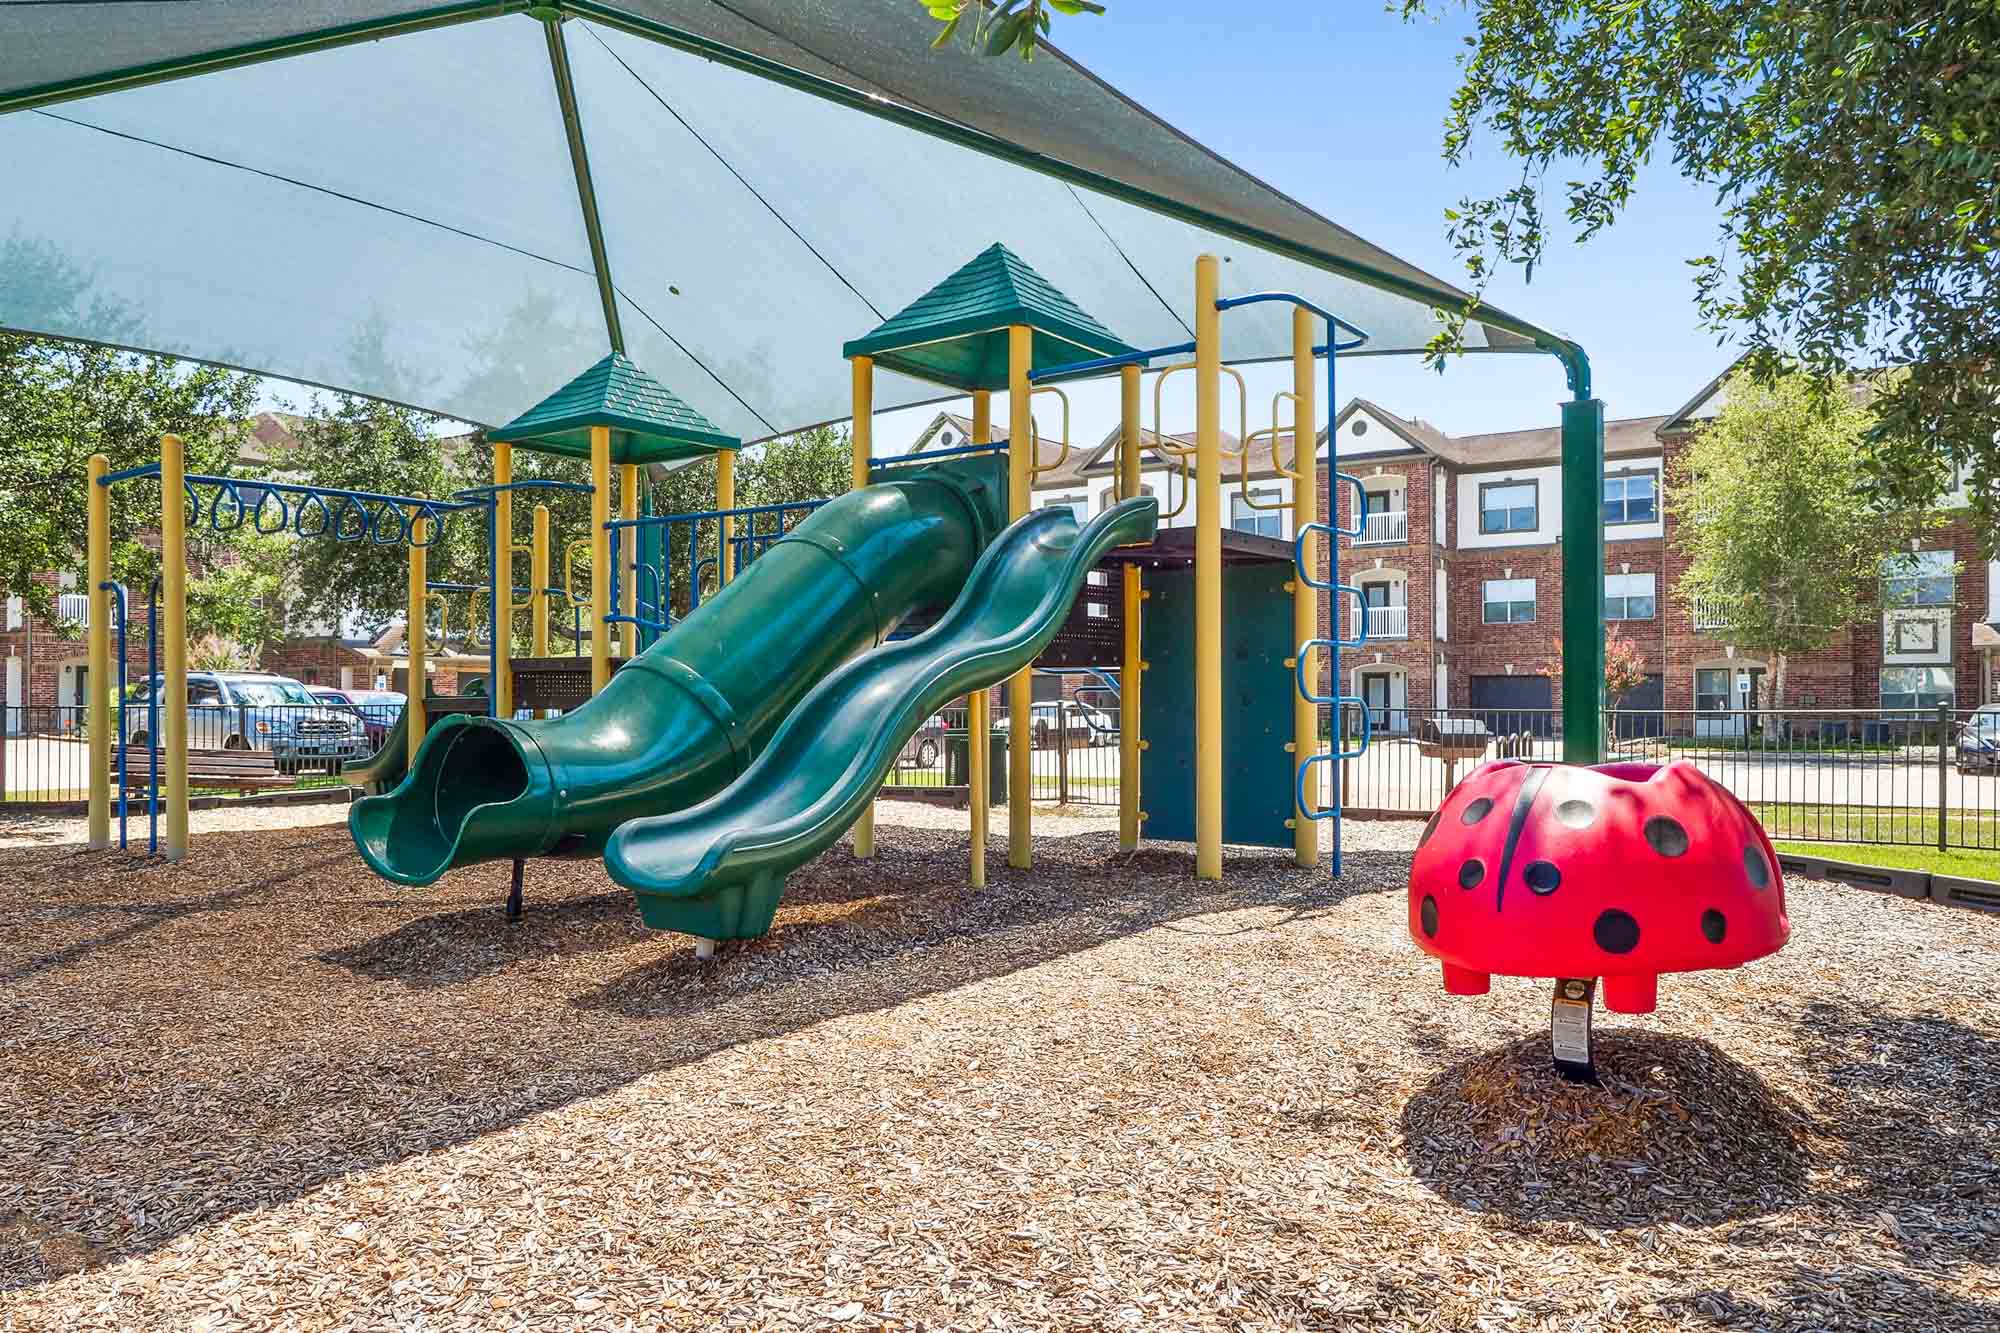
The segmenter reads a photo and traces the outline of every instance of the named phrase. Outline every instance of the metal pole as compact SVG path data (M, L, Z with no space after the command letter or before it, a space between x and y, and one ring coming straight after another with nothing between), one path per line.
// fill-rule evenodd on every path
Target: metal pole
M865 489L869 481L869 461L872 451L873 358L857 355L851 363L852 408L851 441L852 454L851 490ZM853 848L856 859L873 857L875 849L875 813L872 796L854 825Z
M160 631L165 654L163 690L167 772L166 855L170 863L185 858L189 834L187 637L186 614L186 531L185 457L182 439L169 433L161 438L161 523L164 623Z
M1058 803L1067 806L1070 802L1069 708L1059 691L1057 707L1058 720L1057 737L1059 746L1058 759Z
M430 539L430 520L421 516L421 511L413 510L408 567L406 649L406 761L409 768L415 768L419 750L427 730L425 695L427 664L426 606L427 602L427 543Z
M620 579L619 614L628 618L636 615L638 583L637 569L639 545L636 528L623 530L629 538L629 554L623 555L619 575ZM627 521L638 518L639 468L633 464L621 465L619 476L619 502L620 518ZM629 619L620 627L622 655L628 658L635 655L637 646L637 625Z
M1142 574L1137 562L1125 562L1122 571L1123 640L1120 679L1120 848L1128 852L1137 848L1141 830L1142 761L1141 716L1142 635L1141 630ZM1117 493L1121 502L1140 495L1141 411L1141 368L1134 365L1120 368L1121 416Z
M1222 875L1222 612L1221 589L1220 387L1219 264L1212 254L1197 258L1195 283L1196 379L1196 457L1195 662L1196 712L1196 877L1218 881Z
M716 508L725 511L736 508L736 481L735 472L736 454L734 450L721 450L716 456ZM732 580L734 572L732 541L734 533L734 518L725 512L719 521L719 581L724 587Z
M967 725L970 832L970 883L975 889L986 884L986 856L990 823L990 689L981 688L967 695ZM986 444L991 443L991 394L989 390L976 390L973 394L973 443Z
M1326 321L1326 399L1329 422L1328 467L1328 524L1336 529L1342 526L1338 519L1338 441L1331 424L1340 407L1337 392L1337 328L1332 320ZM1329 808L1336 812L1332 819L1331 875L1338 880L1343 871L1343 824L1349 762L1336 759L1328 762L1330 790ZM1328 686L1325 692L1337 698L1343 693L1341 653L1338 642L1343 636L1340 630L1341 598L1334 593L1328 609L1330 647L1326 648ZM1337 532L1326 537L1326 582L1337 585L1341 582L1339 536ZM1333 704L1329 724L1329 748L1337 754L1344 746L1344 707L1338 703ZM1354 527L1360 527L1364 517L1357 512Z
M610 586L610 540L607 525L610 520L611 480L610 432L608 427L594 426L590 429L592 480L591 524L592 560L591 578L592 620L590 638L592 696L602 691L610 677L610 626L606 623L611 613Z
M494 716L507 719L513 715L513 685L510 659L513 597L512 491L496 488L489 532L491 585L489 604L491 609L490 696L494 702ZM509 486L513 479L510 443L494 443L494 486Z
M1938 783L1939 811L1937 833L1937 848L1942 853L1948 849L1948 815L1951 731L1954 718L1954 709L1951 703L1939 703L1938 708L1939 729L1938 742Z
M1031 667L1025 666L1008 681L1009 727L1008 747L1009 865L1017 869L1029 869L1032 860L1031 783L1033 759L1030 730L1032 706ZM1017 522L1029 512L1034 450L1029 375L1032 358L1032 331L1025 325L1014 325L1009 327L1009 443L1009 522Z
M105 689L110 667L109 581L109 489L102 481L110 470L107 457L93 453L87 464L87 574L90 590L88 641L88 691L86 716L89 739L89 763L87 847L106 848L110 841L110 721ZM4 726L0 726L0 748L5 746Z
M1293 306L1294 453L1293 532L1295 536L1317 521L1316 410L1316 381L1313 351L1313 316L1305 308ZM1292 579L1294 652L1307 653L1306 643L1318 636L1318 593L1305 582L1302 569L1294 569ZM1318 740L1318 707L1293 688L1293 770L1316 752ZM1318 804L1303 791L1293 819L1295 863L1302 867L1314 867L1319 861L1318 821L1311 817ZM1305 569L1312 569L1312 535L1308 533L1302 546ZM1330 331L1328 357L1334 357Z
M1593 765L1604 760L1604 546L1602 500L1604 461L1604 407L1601 401L1581 397L1562 405L1561 439L1563 700L1564 762Z
M537 504L533 510L531 545L531 577L534 585L530 595L531 617L531 654L538 659L550 656L549 644L552 594L548 591L552 586L550 512L545 504ZM538 717L546 716L547 709L537 708L534 713Z

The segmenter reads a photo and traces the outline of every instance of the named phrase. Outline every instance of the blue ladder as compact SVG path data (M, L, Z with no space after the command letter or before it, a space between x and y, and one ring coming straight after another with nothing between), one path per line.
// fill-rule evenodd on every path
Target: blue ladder
M1318 521L1304 526L1294 538L1295 576L1307 587L1339 597L1353 597L1357 613L1354 637L1312 638L1299 645L1294 660L1295 686L1302 699L1316 706L1332 706L1332 745L1328 752L1311 754L1298 762L1295 780L1296 810L1309 820L1334 820L1331 876L1338 879L1342 872L1341 818L1344 806L1340 768L1332 769L1331 800L1324 808L1313 809L1306 797L1307 779L1314 765L1358 758L1367 753L1373 725L1364 701L1358 696L1339 693L1341 649L1360 649L1367 641L1366 605L1359 587L1339 582L1339 539L1360 537L1365 521L1365 492L1359 477L1336 471L1333 480L1350 484L1355 490L1354 522L1352 528ZM1324 535L1328 543L1329 579L1317 579L1305 554L1306 540L1314 531ZM1334 694L1319 694L1306 675L1314 649L1326 649ZM1344 749L1344 716L1347 705L1357 706L1361 720L1358 745ZM1338 623L1336 602L1328 623Z

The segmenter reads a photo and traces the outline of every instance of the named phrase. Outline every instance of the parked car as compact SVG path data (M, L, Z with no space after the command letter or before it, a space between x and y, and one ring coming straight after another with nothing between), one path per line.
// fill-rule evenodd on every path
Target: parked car
M371 753L380 750L401 714L406 701L401 692L307 687L315 701L330 707L348 711L363 721Z
M316 766L337 773L344 762L367 757L372 751L363 718L350 711L318 704L303 683L274 674L250 672L189 672L187 682L188 741L190 749L243 749L269 752L279 773L294 773ZM128 744L149 747L147 699L160 688L161 677L143 683L127 711L125 730Z
M937 767L942 758L947 728L942 714L934 714L923 723L906 743L899 755L899 762L923 768Z
M1069 744L1073 747L1117 744L1119 723L1115 714L1076 700L1034 702L1030 709L1031 741L1034 748L1046 748L1056 744L1063 733L1066 715ZM1009 730L1010 712L1003 706L993 708L991 724L995 730L1003 733Z
M1955 764L1959 772L2000 771L2000 707L1989 706L1977 710L1959 730L1955 750Z

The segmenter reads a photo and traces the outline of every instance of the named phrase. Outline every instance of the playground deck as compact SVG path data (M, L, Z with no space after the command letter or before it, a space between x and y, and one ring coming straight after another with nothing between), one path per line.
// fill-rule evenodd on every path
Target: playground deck
M56 821L1 832L0 962L0 1325L61 1328L334 1326L1013 1327L1992 1327L2000 1323L2000 1208L1991 1197L2000 1091L2000 934L1991 918L1801 881L1789 883L1794 947L1742 971L1676 976L1656 1018L1599 1020L1604 1092L1555 1087L1545 1071L1546 998L1538 984L1499 980L1492 996L1448 1002L1403 925L1410 825L1349 825L1349 879L1340 889L1275 852L1232 852L1225 881L1198 885L1186 846L1120 857L1108 821L1038 816L1037 870L1021 878L996 854L986 891L963 888L963 815L884 802L877 861L857 865L840 845L796 873L772 934L698 965L688 940L648 932L596 862L535 864L527 922L503 925L494 866L454 872L420 893L393 889L361 871L335 812L271 811L272 829L201 830L198 855L176 866L73 850Z

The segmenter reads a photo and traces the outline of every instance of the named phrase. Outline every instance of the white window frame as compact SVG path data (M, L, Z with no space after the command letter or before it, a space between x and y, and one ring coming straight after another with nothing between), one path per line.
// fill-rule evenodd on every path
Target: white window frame
M1482 581L1482 623L1490 625L1536 623L1538 592L1536 580L1531 578L1491 579ZM1524 602L1529 612L1525 619L1515 619L1514 610ZM1501 618L1495 619L1490 612L1496 605L1508 608ZM1525 599L1518 595L1524 587L1527 595ZM1501 594L1496 600L1496 589Z
M1249 504L1240 490L1232 490L1230 494L1230 513L1228 527L1237 531L1283 539L1283 512L1276 509L1258 509ZM1266 503L1283 503L1282 489L1272 488L1252 488L1249 493L1252 499ZM1262 529L1267 525L1272 529L1267 532Z
M1647 621L1657 618L1656 576L1652 573L1629 573L1605 575L1605 621ZM1644 614L1634 614L1631 603L1642 600L1645 604Z
M1952 551L1927 551L1897 554L1885 560L1881 583L1882 602L1886 608L1907 608L1933 606L1951 607L1955 599L1956 556ZM1898 591L1904 584L1909 586L1906 594ZM1938 595L1938 584L1942 584L1942 596Z
M1539 496L1539 481L1535 479L1479 483L1476 496L1479 530L1480 534L1502 536L1517 533L1538 531L1540 525ZM1516 489L1528 491L1528 505L1509 504L1489 510L1488 494ZM1528 519L1524 527L1515 523L1514 515L1523 508L1527 509ZM1489 514L1500 514L1504 520L1501 526L1489 525Z
M1659 475L1657 469L1631 469L1605 475L1603 500L1606 526L1639 525L1654 523L1659 520ZM1642 479L1646 481L1650 489L1649 504L1650 512L1642 517L1630 517L1629 482ZM1616 484L1620 491L1618 499L1614 502L1611 491ZM1618 505L1618 517L1612 517L1614 503Z

